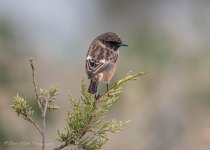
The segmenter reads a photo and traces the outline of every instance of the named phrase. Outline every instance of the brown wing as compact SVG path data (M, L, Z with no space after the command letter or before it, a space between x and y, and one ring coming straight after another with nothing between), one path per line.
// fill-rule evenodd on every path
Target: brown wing
M86 70L88 77L88 78L92 78L105 70L111 66L112 66L112 64L116 62L118 58L118 53L112 52L112 51L108 49L103 46L96 44L92 44L89 49L87 54L86 63Z
M105 70L113 64L111 63L107 63L97 62L97 61L93 59L88 59L90 60L86 60L86 71L89 79L92 78Z

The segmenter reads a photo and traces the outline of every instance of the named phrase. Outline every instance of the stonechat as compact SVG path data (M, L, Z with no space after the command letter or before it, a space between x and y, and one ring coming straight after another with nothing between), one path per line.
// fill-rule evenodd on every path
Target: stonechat
M88 50L86 57L86 72L88 76L88 79L90 79L90 82L88 90L89 93L94 94L97 92L98 85L100 81L101 81L107 84L107 88L108 90L108 85L114 74L117 66L117 62L119 57L119 52L118 48L122 46L127 46L126 44L122 43L122 41L120 37L116 34L112 32L108 32L100 35L95 38L92 42Z

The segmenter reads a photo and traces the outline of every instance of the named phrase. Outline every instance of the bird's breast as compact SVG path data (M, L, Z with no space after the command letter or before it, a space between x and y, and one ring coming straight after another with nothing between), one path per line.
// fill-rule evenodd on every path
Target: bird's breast
M113 76L115 72L117 66L116 62L115 64L113 64L108 68L99 74L99 80L105 82L105 83L109 83Z

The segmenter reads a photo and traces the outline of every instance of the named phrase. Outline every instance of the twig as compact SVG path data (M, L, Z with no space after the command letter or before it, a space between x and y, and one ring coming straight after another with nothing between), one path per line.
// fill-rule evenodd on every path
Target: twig
M111 87L112 88L107 89L106 91L101 94L100 94L96 97L96 101L100 100L100 98L101 98L105 95L107 94L113 89L130 80L136 80L138 76L139 77L141 75L143 75L149 72L148 71L148 70L144 72L139 72L139 73L133 76L131 76L127 78L122 82L123 81L119 82L115 82Z
M96 97L96 101L100 100L100 98L101 98L106 94L112 90L112 89L116 87L117 84L115 84L110 88L106 90L106 91L101 94L100 94Z
M39 132L41 135L42 137L43 134L41 129L34 120L30 117L28 117L27 120L33 124Z
M35 68L33 62L33 60L34 59L30 58L30 63L32 71L32 80L34 88L35 93L35 97L38 102L39 106L41 110L42 111L43 111L42 108L41 104L39 100L38 92L37 91L37 87L35 79Z
M42 131L38 126L32 119L28 121L32 122L39 131L42 137L42 150L45 150L45 139L46 125L45 121L46 119L46 115L48 104L48 100L45 101L45 106L44 104L43 108L40 102L37 90L37 87L35 79L35 68L33 63L33 59L31 58L30 57L30 61L32 72L32 81L34 86L35 96L36 99L41 110L43 119L43 126Z
M69 145L65 142L65 143L56 148L53 149L55 150L60 150Z
M45 145L45 139L46 125L46 115L48 104L48 99L46 99L45 106L44 105L43 117L42 115L43 119L43 128L42 132L43 134L42 143L44 144L42 146L44 149Z

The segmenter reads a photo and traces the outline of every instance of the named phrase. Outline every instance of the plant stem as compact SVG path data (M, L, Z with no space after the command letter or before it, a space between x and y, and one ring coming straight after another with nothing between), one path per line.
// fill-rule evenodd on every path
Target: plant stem
M33 124L39 132L41 135L42 137L42 133L43 134L41 129L34 120L30 117L28 117L27 120Z
M32 71L32 80L34 88L35 93L35 97L38 103L40 109L42 113L43 121L43 127L41 130L38 126L32 119L33 118L29 118L29 120L32 124L33 123L40 133L42 137L42 150L45 150L45 138L46 126L45 122L47 109L48 105L48 100L46 100L44 108L43 107L40 102L37 90L37 87L35 79L35 68L33 63L33 59L31 57L30 59L30 63Z
M124 83L131 80L137 80L141 74L142 75L143 75L147 73L149 71L144 72L139 72L138 74L131 76L133 75L128 75L124 78L116 82L109 88L108 89L108 84L105 92L104 90L101 94L95 95L95 98L93 104L92 109L90 113L91 114L87 120L86 125L84 127L83 131L78 134L78 139L82 139L85 135L85 134L89 132L93 132L95 134L93 130L89 129L90 128L89 126L91 123L95 115L95 112L97 108L97 105L104 96L108 95L108 96L104 98L108 98L110 93L115 90L119 90L117 88L121 86ZM53 149L56 150L60 150L66 147L67 146L73 145L77 146L76 149L82 149L82 147L77 147L80 145L75 145L75 144L74 140L73 140L69 142L68 139L66 139L64 144L61 145L56 148ZM109 132L107 131L113 132L115 132L109 129L104 128L106 129L101 128L100 130L103 130L103 132ZM86 98L88 99L89 98L85 96L85 93L83 93L85 97Z
M42 115L43 119L43 124L42 135L43 133L42 140L42 150L46 149L45 148L45 139L46 125L46 115L48 104L48 99L46 99L44 110Z
M65 143L56 148L53 149L55 150L60 150L67 146L69 144Z
M35 93L35 97L38 103L41 110L42 112L42 107L40 102L39 99L38 92L37 91L37 87L35 79L35 68L33 63L33 59L31 57L30 59L30 63L32 71L32 80L34 88Z
M101 94L98 94L100 95L96 97L97 102L100 98L101 98L106 94L108 93L113 89L120 86L122 84L130 80L135 80L140 76L145 74L148 73L148 70L144 72L139 72L139 73L133 76L131 76L127 78L123 81L119 82L115 82L111 87L111 88L108 89L108 87L106 91Z

